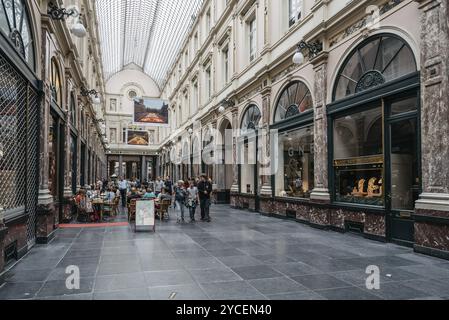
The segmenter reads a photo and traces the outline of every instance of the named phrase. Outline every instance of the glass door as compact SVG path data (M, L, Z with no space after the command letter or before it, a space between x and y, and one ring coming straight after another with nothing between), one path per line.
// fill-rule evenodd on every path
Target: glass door
M414 242L414 221L413 216L415 207L415 203L418 199L421 187L419 157L419 124L417 112L417 107L418 101L416 97L399 100L388 105L389 113L389 119L387 120L388 132L388 139L387 144L389 148L389 170L390 174L388 178L387 204L389 229L388 231L390 240L406 245L412 245Z

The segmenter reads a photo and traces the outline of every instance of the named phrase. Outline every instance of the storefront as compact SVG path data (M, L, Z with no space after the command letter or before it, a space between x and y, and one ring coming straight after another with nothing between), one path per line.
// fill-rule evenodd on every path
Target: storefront
M399 37L389 34L380 34L359 44L349 56L340 70L333 93L333 103L328 107L330 171L331 190L333 203L337 205L378 210L386 215L386 236L389 240L411 245L414 241L414 224L412 216L421 190L420 158L419 77L413 52L406 42Z
M21 258L36 241L37 198L39 182L39 132L41 83L36 74L36 44L35 31L26 1L14 1L13 6L9 1L0 0L0 273L9 261Z
M241 119L239 136L237 143L238 179L239 193L238 206L248 209L258 211L260 206L260 192L261 180L259 174L260 166L257 155L259 145L258 132L261 121L262 115L258 106L254 104L250 104L244 111Z
M275 108L274 123L270 129L277 130L278 134L277 156L273 160L278 161L273 163L276 167L273 183L274 196L280 199L287 198L308 200L314 187L314 147L313 104L311 93L307 86L302 81L294 81L289 83L282 91L280 95Z
M309 86L297 77L289 81L280 88L273 105L274 110L270 132L276 132L277 139L273 143L271 160L275 170L271 178L271 195L261 195L259 189L262 184L256 155L259 142L256 134L249 135L245 133L258 128L261 114L257 106L251 105L244 112L241 125L242 134L239 139L240 160L239 169L239 193L233 195L232 206L242 208L247 208L278 217L289 218L321 228L342 231L355 231L375 240L390 241L410 246L414 244L414 218L415 204L421 192L420 143L420 76L412 50L404 40L394 34L377 34L354 46L338 70L332 93L332 102L326 106L327 127L325 127L327 158L324 162L316 153L316 135L322 135L316 121L314 99ZM327 167L330 201L319 201L312 196L323 167Z

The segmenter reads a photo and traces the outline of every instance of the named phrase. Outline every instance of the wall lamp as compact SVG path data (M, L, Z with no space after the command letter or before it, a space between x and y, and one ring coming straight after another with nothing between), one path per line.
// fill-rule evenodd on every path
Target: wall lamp
M68 9L64 8L60 8L52 2L49 3L48 13L53 20L64 20L69 17L78 18L77 22L71 27L70 31L77 37L82 38L86 36L87 32L85 26L82 24L80 19L81 15L77 9L75 8Z
M235 102L233 100L229 99L226 99L221 102L221 105L218 110L220 114L224 113L227 108L230 108L235 106Z
M86 88L81 88L81 95L85 97L91 96L93 104L97 105L101 104L101 101L99 97L99 93L95 90L94 89L90 90L84 89Z
M309 51L309 56L312 58L318 55L323 49L323 44L319 42L310 43L304 42L306 41L301 41L298 45L295 53L293 57L293 63L296 64L303 64L305 59L303 52L303 50L308 49Z

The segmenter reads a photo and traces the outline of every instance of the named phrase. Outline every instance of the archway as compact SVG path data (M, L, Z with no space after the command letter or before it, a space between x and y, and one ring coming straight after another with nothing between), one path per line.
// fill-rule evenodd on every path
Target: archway
M233 165L232 161L233 157L232 155L233 151L232 132L232 124L228 119L224 119L219 128L218 154L217 173L217 203L230 203L230 192L233 182Z

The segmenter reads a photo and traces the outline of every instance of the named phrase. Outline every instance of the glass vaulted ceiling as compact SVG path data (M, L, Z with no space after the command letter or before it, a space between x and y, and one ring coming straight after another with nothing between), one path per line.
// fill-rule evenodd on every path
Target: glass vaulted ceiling
M204 0L96 0L96 6L98 18L102 53L103 66L106 79L119 72L127 65L133 63L137 65L157 83L162 90L170 68L174 62L186 36Z

